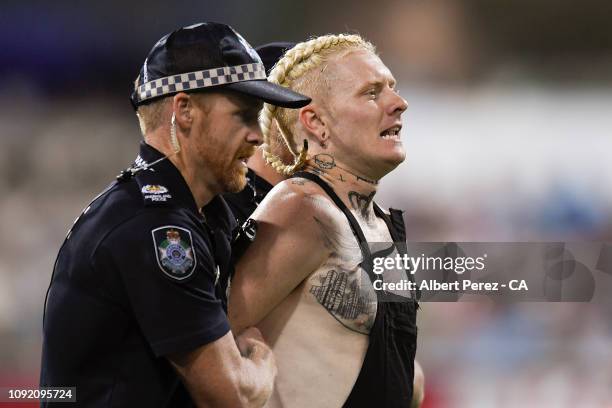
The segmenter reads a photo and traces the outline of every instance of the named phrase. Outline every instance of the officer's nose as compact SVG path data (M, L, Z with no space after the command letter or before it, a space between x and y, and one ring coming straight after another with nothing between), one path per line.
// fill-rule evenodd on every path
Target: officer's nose
M263 142L263 136L260 128L258 124L257 125L250 127L246 139L247 143L258 146L262 144Z

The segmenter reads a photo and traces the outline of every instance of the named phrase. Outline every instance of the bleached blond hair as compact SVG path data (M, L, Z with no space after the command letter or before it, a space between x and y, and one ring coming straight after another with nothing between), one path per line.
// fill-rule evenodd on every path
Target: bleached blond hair
M351 34L337 34L320 36L298 44L288 51L276 64L269 76L268 81L275 83L301 93L311 96L321 91L327 84L322 74L326 65L332 58L341 56L355 50L364 50L375 53L375 47L359 35ZM298 151L298 146L295 139L295 134L299 110L278 107L265 103L259 117L259 121L263 136L263 154L266 162L274 168L278 173L288 176L300 169L306 164L308 148L307 139L304 139L302 148ZM285 144L295 159L293 164L284 164L279 156L270 151L270 138L273 126L277 126L279 132Z

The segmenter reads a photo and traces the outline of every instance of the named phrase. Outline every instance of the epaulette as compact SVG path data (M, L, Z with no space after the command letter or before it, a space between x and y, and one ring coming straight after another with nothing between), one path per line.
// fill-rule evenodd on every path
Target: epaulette
M155 172L151 169L148 169L137 172L134 176L136 182L143 197L144 205L147 206L155 206L166 205L172 202L172 194L168 187L161 184L159 184L159 178Z
M157 178L156 175L152 169L139 169L129 168L122 171L117 177L117 182L122 183L134 180L138 186L143 198L143 202L145 206L154 206L165 205L172 201L172 194L167 187L156 182Z
M143 197L144 206L154 206L165 205L172 201L172 194L167 187L158 183L158 177L152 166L168 158L163 157L151 163L146 163L139 155L133 166L129 167L123 171L116 177L119 183L135 180Z

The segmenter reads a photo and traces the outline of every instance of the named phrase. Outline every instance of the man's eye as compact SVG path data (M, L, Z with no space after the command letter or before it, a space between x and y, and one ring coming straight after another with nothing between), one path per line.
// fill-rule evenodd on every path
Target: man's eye
M374 89L370 89L372 90L368 90L367 93L368 96L373 99L376 99L378 95L377 91Z

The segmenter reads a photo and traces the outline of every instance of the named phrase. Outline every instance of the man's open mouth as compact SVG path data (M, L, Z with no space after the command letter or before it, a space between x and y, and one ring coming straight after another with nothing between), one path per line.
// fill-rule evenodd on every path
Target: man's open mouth
M381 132L380 136L384 139L387 139L400 140L399 134L401 129L401 125L395 125L391 127L382 132Z

